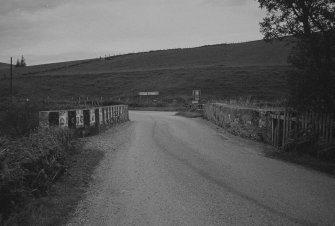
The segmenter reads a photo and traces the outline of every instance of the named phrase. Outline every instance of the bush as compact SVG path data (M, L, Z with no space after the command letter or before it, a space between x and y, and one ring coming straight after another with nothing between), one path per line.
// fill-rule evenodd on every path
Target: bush
M15 103L7 106L5 111L0 111L0 136L3 135L14 137L17 137L29 134L31 132L36 130L38 126L38 112L39 106L36 104L28 102L24 103Z
M46 130L41 130L28 136L15 139L9 139L5 137L0 137L0 221L8 218L11 214L19 209L27 200L31 198L43 196L47 194L50 187L66 170L65 165L65 158L73 149L73 136L71 130L56 128L51 128Z
M289 152L294 152L308 154L317 158L329 161L335 161L335 145L333 144L323 143L323 141L319 139L319 135L314 129L310 128L304 129L300 128L292 131L288 141L283 148L284 151Z

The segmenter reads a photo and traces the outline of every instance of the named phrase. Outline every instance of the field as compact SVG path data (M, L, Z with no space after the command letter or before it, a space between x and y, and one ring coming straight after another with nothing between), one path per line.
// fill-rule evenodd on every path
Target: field
M4 63L0 63L0 70L9 68L10 65Z
M290 47L287 43L277 41L270 43L262 41L254 41L237 44L225 44L186 49L163 50L114 56L104 59L93 59L25 67L25 68L14 68L14 92L17 97L38 100L44 99L48 96L51 100L71 100L80 97L109 98L125 100L135 99L138 91L160 91L160 99L171 100L190 100L193 89L201 89L205 99L222 98L251 97L257 99L270 101L277 100L282 100L287 92L286 83L286 78L290 68L287 62ZM9 71L0 68L0 97L6 97L9 92L9 79L4 79L1 75Z

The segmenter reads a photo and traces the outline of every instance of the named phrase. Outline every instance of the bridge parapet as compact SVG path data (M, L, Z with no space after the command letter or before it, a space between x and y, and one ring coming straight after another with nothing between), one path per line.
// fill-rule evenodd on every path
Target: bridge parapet
M52 126L57 127L69 128L73 129L91 127L98 127L101 125L105 125L124 122L129 120L129 114L127 105L114 105L112 106L106 106L83 109L60 110L42 111L39 112L39 126L42 128L47 128Z

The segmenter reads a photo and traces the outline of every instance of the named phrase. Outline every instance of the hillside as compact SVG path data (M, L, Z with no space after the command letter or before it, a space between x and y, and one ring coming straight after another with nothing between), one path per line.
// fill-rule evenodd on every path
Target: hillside
M0 71L1 69L5 69L9 68L10 65L9 64L1 63L0 61Z
M289 52L289 46L283 42L267 43L263 41L254 41L237 44L224 44L185 49L163 50L117 56L112 57L106 60L95 59L79 61L67 62L18 68L14 72L15 76L14 84L18 95L27 96L34 99L41 98L47 95L53 98L69 98L81 96L134 97L138 91L153 90L161 91L162 98L175 98L180 97L189 98L193 89L198 88L202 89L204 95L208 97L220 97L253 96L260 99L281 99L286 93L286 77L289 67L286 60ZM6 85L0 95L6 95ZM3 80L0 85L5 85Z

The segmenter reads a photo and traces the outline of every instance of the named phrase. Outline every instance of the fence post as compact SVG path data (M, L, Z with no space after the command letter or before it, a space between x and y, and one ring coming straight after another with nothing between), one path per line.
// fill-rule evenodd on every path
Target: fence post
M285 110L283 118L283 130L282 137L283 135L282 140L282 146L284 149L284 147L286 140L286 128L287 114Z
M322 137L324 142L327 143L326 133L327 121L327 115L324 111L323 113L322 122Z
M272 129L272 133L271 134L272 138L271 141L272 139L272 144L274 147L274 120L273 115L271 115Z
M290 122L292 119L291 120L291 115L289 112L287 115L288 120L287 118L286 127L286 131L287 141L289 137L290 139L290 134L291 130L290 126Z
M330 126L330 134L329 135L330 143L333 143L333 129L334 119L334 115L332 112L330 115L330 124L329 122Z

